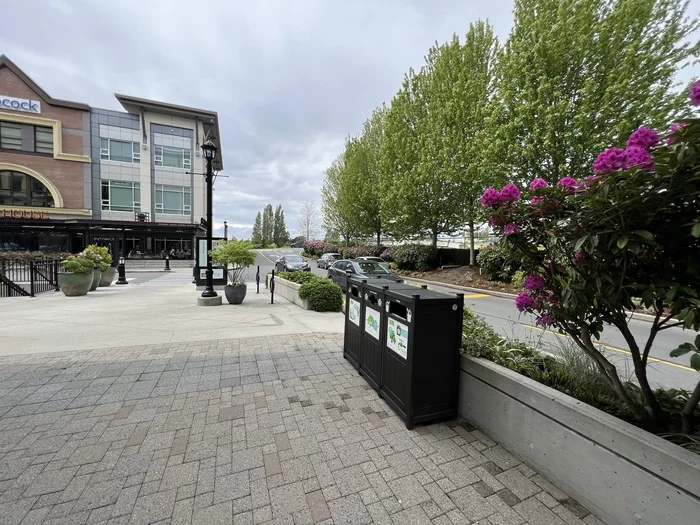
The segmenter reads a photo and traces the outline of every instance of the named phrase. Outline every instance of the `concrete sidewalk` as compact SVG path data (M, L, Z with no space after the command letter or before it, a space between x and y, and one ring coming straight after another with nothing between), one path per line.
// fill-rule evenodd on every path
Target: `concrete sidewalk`
M275 298L275 305L270 305L270 296L263 287L258 295L252 283L242 305L229 305L224 297L222 307L198 307L195 302L200 293L191 282L191 270L185 269L166 273L158 277L140 280L139 275L129 275L130 285L101 288L82 297L65 297L61 292L44 294L33 298L12 298L0 299L0 355L78 350L88 349L280 335L320 333L343 333L343 315L339 313L321 313L303 310L281 298Z

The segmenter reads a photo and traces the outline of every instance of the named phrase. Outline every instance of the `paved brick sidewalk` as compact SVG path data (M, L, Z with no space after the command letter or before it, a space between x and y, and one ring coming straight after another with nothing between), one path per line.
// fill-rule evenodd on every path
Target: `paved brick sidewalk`
M0 358L0 524L110 524L183 523L367 524L474 523L498 525L601 525L599 520L478 431L456 421L408 430L342 358L342 336L314 334L160 345Z

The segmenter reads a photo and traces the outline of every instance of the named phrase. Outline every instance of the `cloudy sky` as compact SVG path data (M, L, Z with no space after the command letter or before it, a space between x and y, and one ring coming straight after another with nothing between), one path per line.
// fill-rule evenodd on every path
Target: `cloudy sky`
M341 150L346 135L357 133L373 108L393 97L409 67L419 67L430 44L449 40L454 32L463 35L472 21L488 17L503 43L512 24L512 0L467 1L463 0L206 0L197 3L190 0L3 0L3 26L0 38L0 53L4 53L54 97L84 102L94 107L122 109L114 97L114 92L218 111L226 177L218 179L215 192L215 222L221 234L224 219L229 223L229 235L248 237L257 211L269 203L283 205L290 232L296 235L301 204L308 199L319 205L323 171ZM691 1L691 12L698 12L700 0Z

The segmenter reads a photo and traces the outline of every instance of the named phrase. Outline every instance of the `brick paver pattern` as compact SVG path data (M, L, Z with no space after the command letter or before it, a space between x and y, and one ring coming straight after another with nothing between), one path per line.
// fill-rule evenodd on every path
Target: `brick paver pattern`
M0 524L262 524L445 524L538 525L601 525L596 517L463 420L434 424L409 430L342 357L342 336L315 334L160 345L0 358Z

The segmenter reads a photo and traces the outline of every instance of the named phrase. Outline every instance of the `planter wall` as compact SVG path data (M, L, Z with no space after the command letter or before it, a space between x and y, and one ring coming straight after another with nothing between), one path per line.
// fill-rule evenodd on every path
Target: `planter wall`
M66 272L58 272L58 279L59 287L65 296L82 296L87 294L93 282L93 273L85 274L78 274Z
M117 273L117 268L111 267L102 273L101 279L98 285L100 287L107 287L111 285Z
M312 309L308 300L301 299L298 295L298 291L301 285L275 276L275 296L283 297L285 299L299 306L304 309L308 310Z
M700 456L692 453L559 392L486 360L461 356L459 414L526 462L610 525L649 525L698 523L700 512Z

